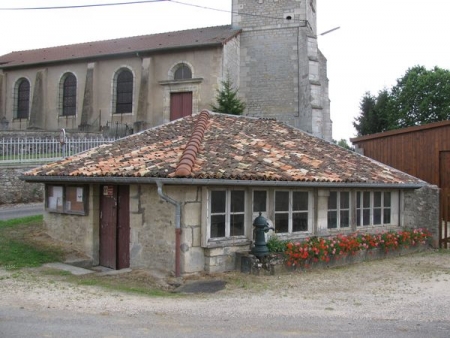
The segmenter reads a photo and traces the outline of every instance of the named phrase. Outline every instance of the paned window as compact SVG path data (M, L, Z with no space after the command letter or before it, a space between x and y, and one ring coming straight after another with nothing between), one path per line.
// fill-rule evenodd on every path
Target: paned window
M116 83L116 89L115 94L116 96L115 113L121 114L124 113L132 113L133 91L133 75L131 71L127 69L123 69L117 74Z
M70 73L63 77L61 86L62 94L62 116L71 116L76 115L76 107L77 85L77 81L75 75Z
M224 238L238 236L243 236L245 233L245 190L212 190L210 193L210 238Z
M348 228L350 225L350 193L346 191L331 191L328 200L328 229L339 228Z
M181 64L176 70L174 74L174 80L192 79L192 72L190 68L185 64Z
M267 211L267 191L263 190L254 190L253 193L253 213L257 213L261 212L262 213L266 213Z
M275 191L275 231L278 233L282 233L305 232L309 230L309 193L305 191Z
M88 190L86 186L79 186L57 185L47 185L46 188L46 209L50 212L64 213L73 214L79 214L83 215L87 214L87 208Z
M357 226L382 225L391 224L391 212L392 208L391 203L391 192L373 191L375 192L363 191L361 192L357 192Z
M16 95L15 104L15 118L20 119L28 119L29 115L30 103L30 83L27 79L23 78L17 82L16 86L15 97Z

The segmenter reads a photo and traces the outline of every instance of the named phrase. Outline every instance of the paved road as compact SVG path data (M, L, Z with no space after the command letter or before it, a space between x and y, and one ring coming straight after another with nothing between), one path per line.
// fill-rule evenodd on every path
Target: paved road
M11 205L0 205L0 220L6 220L28 216L39 215L43 213L43 203L42 202L38 203L23 204Z
M13 308L0 306L0 337L63 337L67 338L100 337L128 338L147 337L220 337L254 338L291 337L362 337L366 338L379 337L418 338L428 337L441 338L449 338L450 324L441 322L421 322L382 320L367 320L343 318L310 316L304 317L292 317L277 315L267 318L256 315L253 319L243 318L216 316L213 307L208 318L185 313L175 314L159 313L151 309L146 313L131 315L112 314L107 312L99 314L82 314L69 311L54 310L40 311L21 308ZM257 303L254 310L257 311Z

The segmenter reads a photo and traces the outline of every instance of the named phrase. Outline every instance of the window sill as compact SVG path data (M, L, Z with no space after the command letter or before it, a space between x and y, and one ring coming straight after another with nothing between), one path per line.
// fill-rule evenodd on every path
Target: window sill
M192 79L177 80L173 80L159 81L159 84L164 86L165 85L185 84L188 83L201 83L203 80L203 78L190 78Z
M235 237L231 238L211 239L209 239L205 248L212 249L216 248L220 248L234 246L246 246L251 245L252 241L245 237Z

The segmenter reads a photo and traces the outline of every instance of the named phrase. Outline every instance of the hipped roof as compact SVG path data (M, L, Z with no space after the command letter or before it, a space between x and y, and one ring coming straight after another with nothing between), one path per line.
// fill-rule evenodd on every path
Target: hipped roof
M212 113L204 111L202 113L180 119L118 140L112 143L103 145L82 153L34 169L24 174L23 179L35 181L48 181L52 179L71 180L85 180L101 178L105 181L121 178L138 182L147 178L179 181L187 178L193 184L199 181L212 183L219 182L283 182L295 185L302 183L333 183L338 185L359 184L400 186L405 185L419 187L427 183L369 158L348 150L277 121Z
M159 52L166 50L171 50L187 48L198 48L210 46L221 46L241 32L239 29L235 29L230 25L210 27L163 33L91 42L75 44L39 49L20 51L16 51L0 56L0 68L10 68L59 62L89 60L93 60L100 57L126 55L140 53L145 54Z

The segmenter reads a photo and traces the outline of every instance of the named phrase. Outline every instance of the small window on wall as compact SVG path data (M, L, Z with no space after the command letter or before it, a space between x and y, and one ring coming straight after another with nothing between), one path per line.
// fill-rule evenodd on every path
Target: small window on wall
M88 190L86 186L77 186L55 185L48 185L46 189L46 207L47 211L52 212L72 214L78 214L83 215L87 214L87 206Z
M309 193L306 191L275 191L275 229L276 233L286 233L305 232L309 231L310 226L309 217Z
M373 226L391 224L391 214L392 209L391 200L391 192L373 191L359 191L357 194L357 226L366 226L375 225Z
M243 236L245 233L245 190L212 190L210 193L210 238L225 238L239 236Z
M253 215L259 215L259 213L266 214L267 212L267 191L263 190L254 190L253 193Z
M347 191L331 191L328 200L328 229L343 228L348 228L350 225L350 193Z

